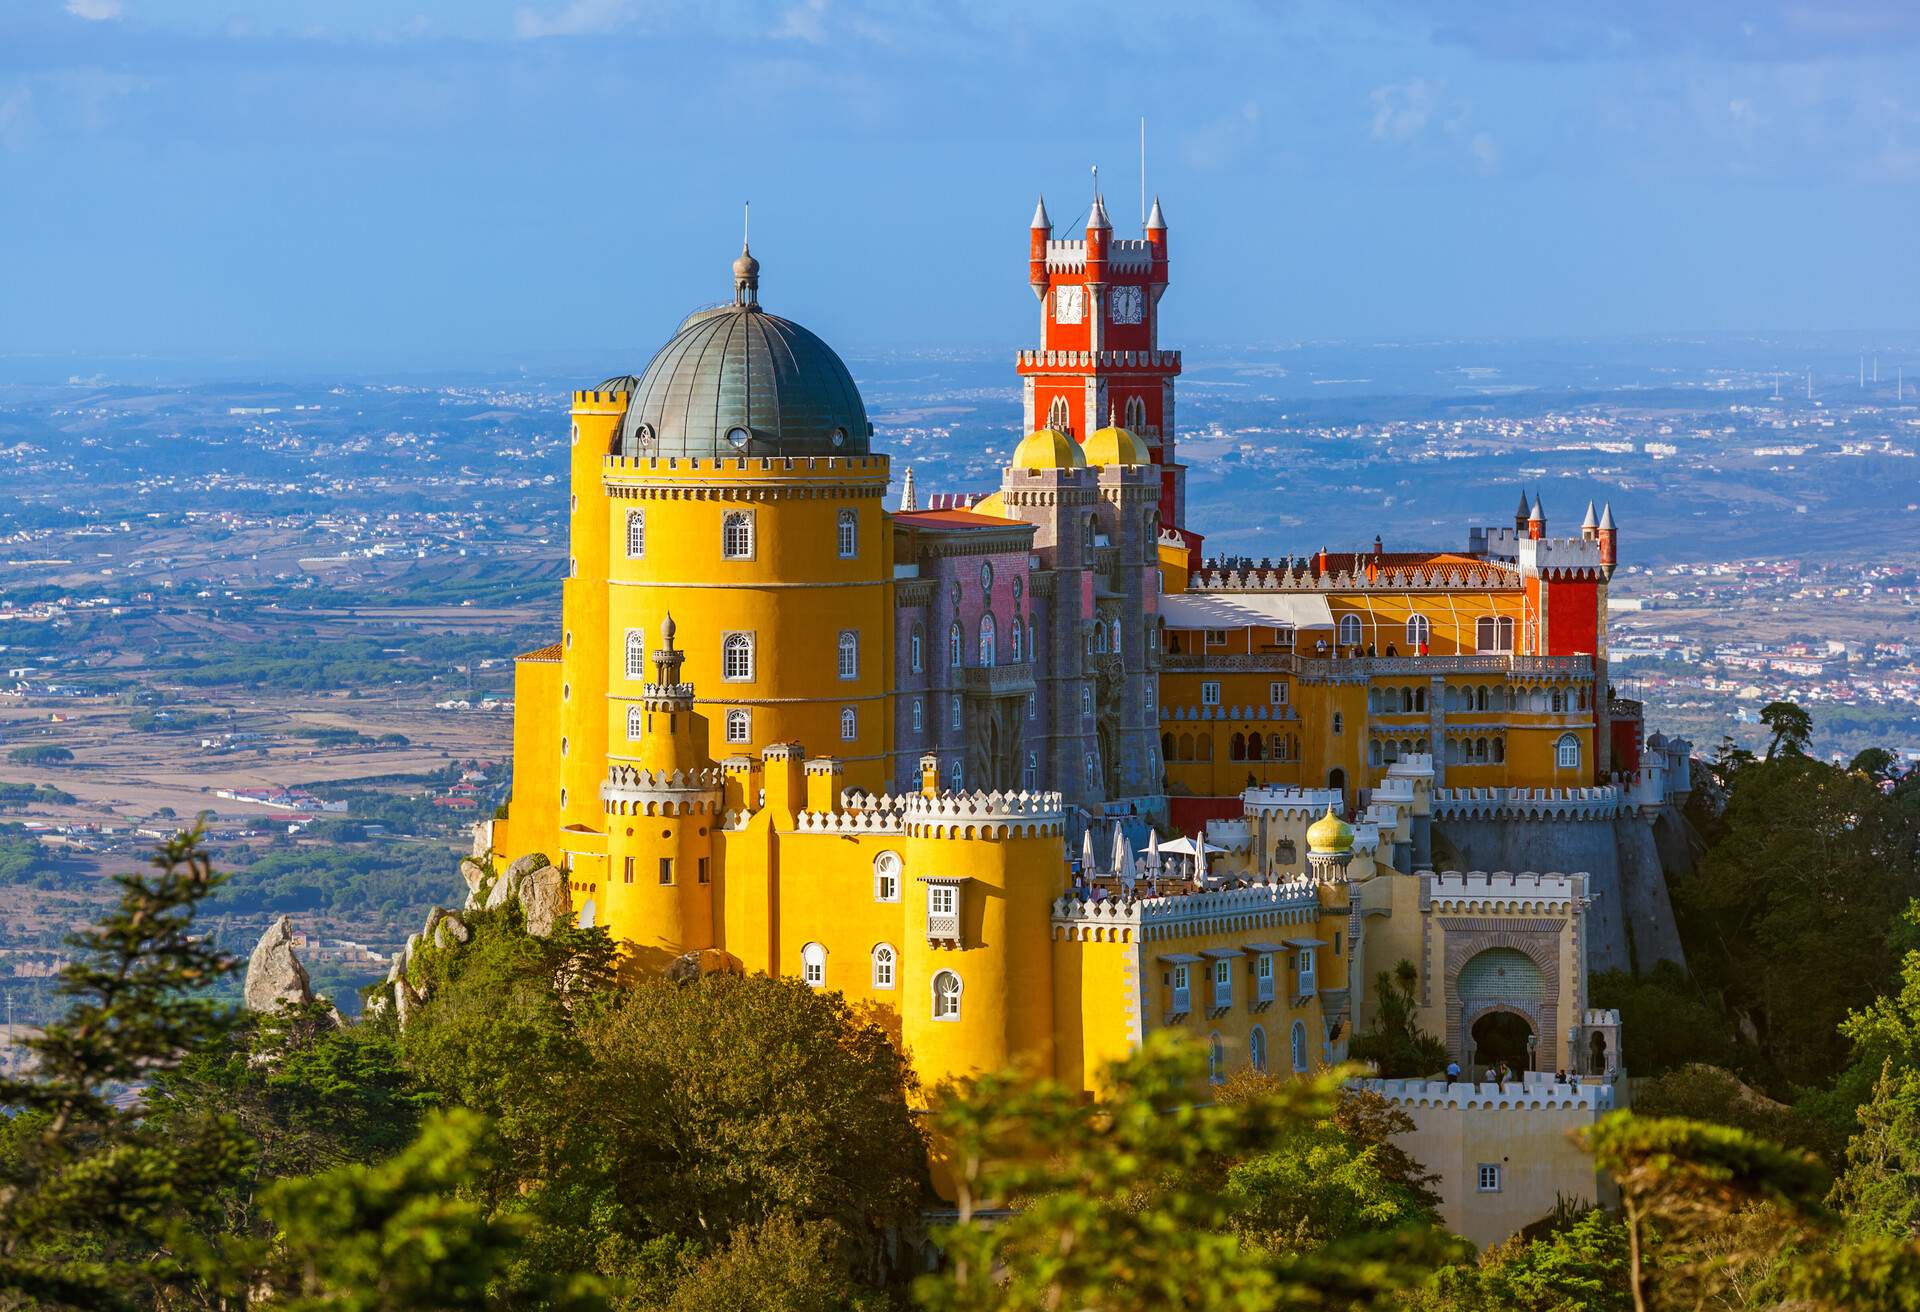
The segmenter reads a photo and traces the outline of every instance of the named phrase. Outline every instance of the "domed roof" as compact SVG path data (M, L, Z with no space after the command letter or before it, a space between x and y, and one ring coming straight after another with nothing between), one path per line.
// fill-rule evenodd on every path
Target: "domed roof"
M1095 466L1118 465L1143 465L1151 462L1151 457L1144 443L1132 432L1116 425L1110 425L1095 431L1086 441L1083 454L1087 464Z
M1326 814L1307 829L1307 840L1310 853L1335 854L1351 852L1355 835L1352 827L1336 815L1330 802Z
M1044 428L1028 434L1017 446L1012 459L1012 467L1019 469L1084 468L1086 463L1078 444L1065 434L1050 428Z
M734 264L735 301L690 315L637 379L627 376L610 379L600 390L626 390L631 395L621 431L620 454L705 457L754 456L864 455L870 453L872 430L861 396L843 361L824 341L800 325L762 310L757 301L759 262L744 249Z

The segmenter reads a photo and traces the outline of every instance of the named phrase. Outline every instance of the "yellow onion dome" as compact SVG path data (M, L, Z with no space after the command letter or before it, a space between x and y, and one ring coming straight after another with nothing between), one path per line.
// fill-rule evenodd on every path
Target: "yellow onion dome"
M1143 465L1151 463L1151 457L1144 442L1127 429L1112 424L1094 432L1085 443L1084 456L1087 464L1095 466L1122 465Z
M1068 435L1050 428L1044 428L1030 433L1017 446L1011 464L1016 469L1084 468L1087 463L1077 443Z
M1346 853L1351 851L1354 839L1354 829L1336 815L1330 802L1326 814L1307 829L1307 840L1310 852L1326 854Z

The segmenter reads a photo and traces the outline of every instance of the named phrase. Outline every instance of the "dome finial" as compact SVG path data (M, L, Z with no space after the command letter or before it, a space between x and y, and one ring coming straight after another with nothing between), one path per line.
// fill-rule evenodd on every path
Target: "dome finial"
M749 242L750 230L750 202L744 202L743 207L743 241L741 255L732 263L735 305L757 306L757 293L759 262L751 255Z

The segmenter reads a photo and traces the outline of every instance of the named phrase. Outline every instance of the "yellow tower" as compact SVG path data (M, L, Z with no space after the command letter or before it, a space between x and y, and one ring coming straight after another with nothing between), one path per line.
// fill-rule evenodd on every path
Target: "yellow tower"
M723 786L721 772L708 763L694 711L694 687L681 679L682 656L675 646L676 626L670 614L660 626L661 648L653 653L657 673L636 704L640 723L639 764L614 764L602 791L608 850L607 877L600 919L616 939L628 942L640 967L656 970L681 953L714 947L714 828L720 821Z

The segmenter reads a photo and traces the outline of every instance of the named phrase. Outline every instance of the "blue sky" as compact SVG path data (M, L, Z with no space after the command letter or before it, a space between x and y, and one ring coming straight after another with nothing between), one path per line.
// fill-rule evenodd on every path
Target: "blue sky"
M1149 117L1150 185L1164 197L1176 261L1168 333L1181 344L1916 327L1920 282L1920 6L1909 0L1646 0L1075 5L952 0L6 0L0 13L0 350L430 360L583 349L627 369L690 307L723 296L743 199L751 199L767 304L848 349L1013 348L1033 334L1023 232L1039 189L1062 224L1082 213L1096 163L1121 230L1137 225L1136 122Z

